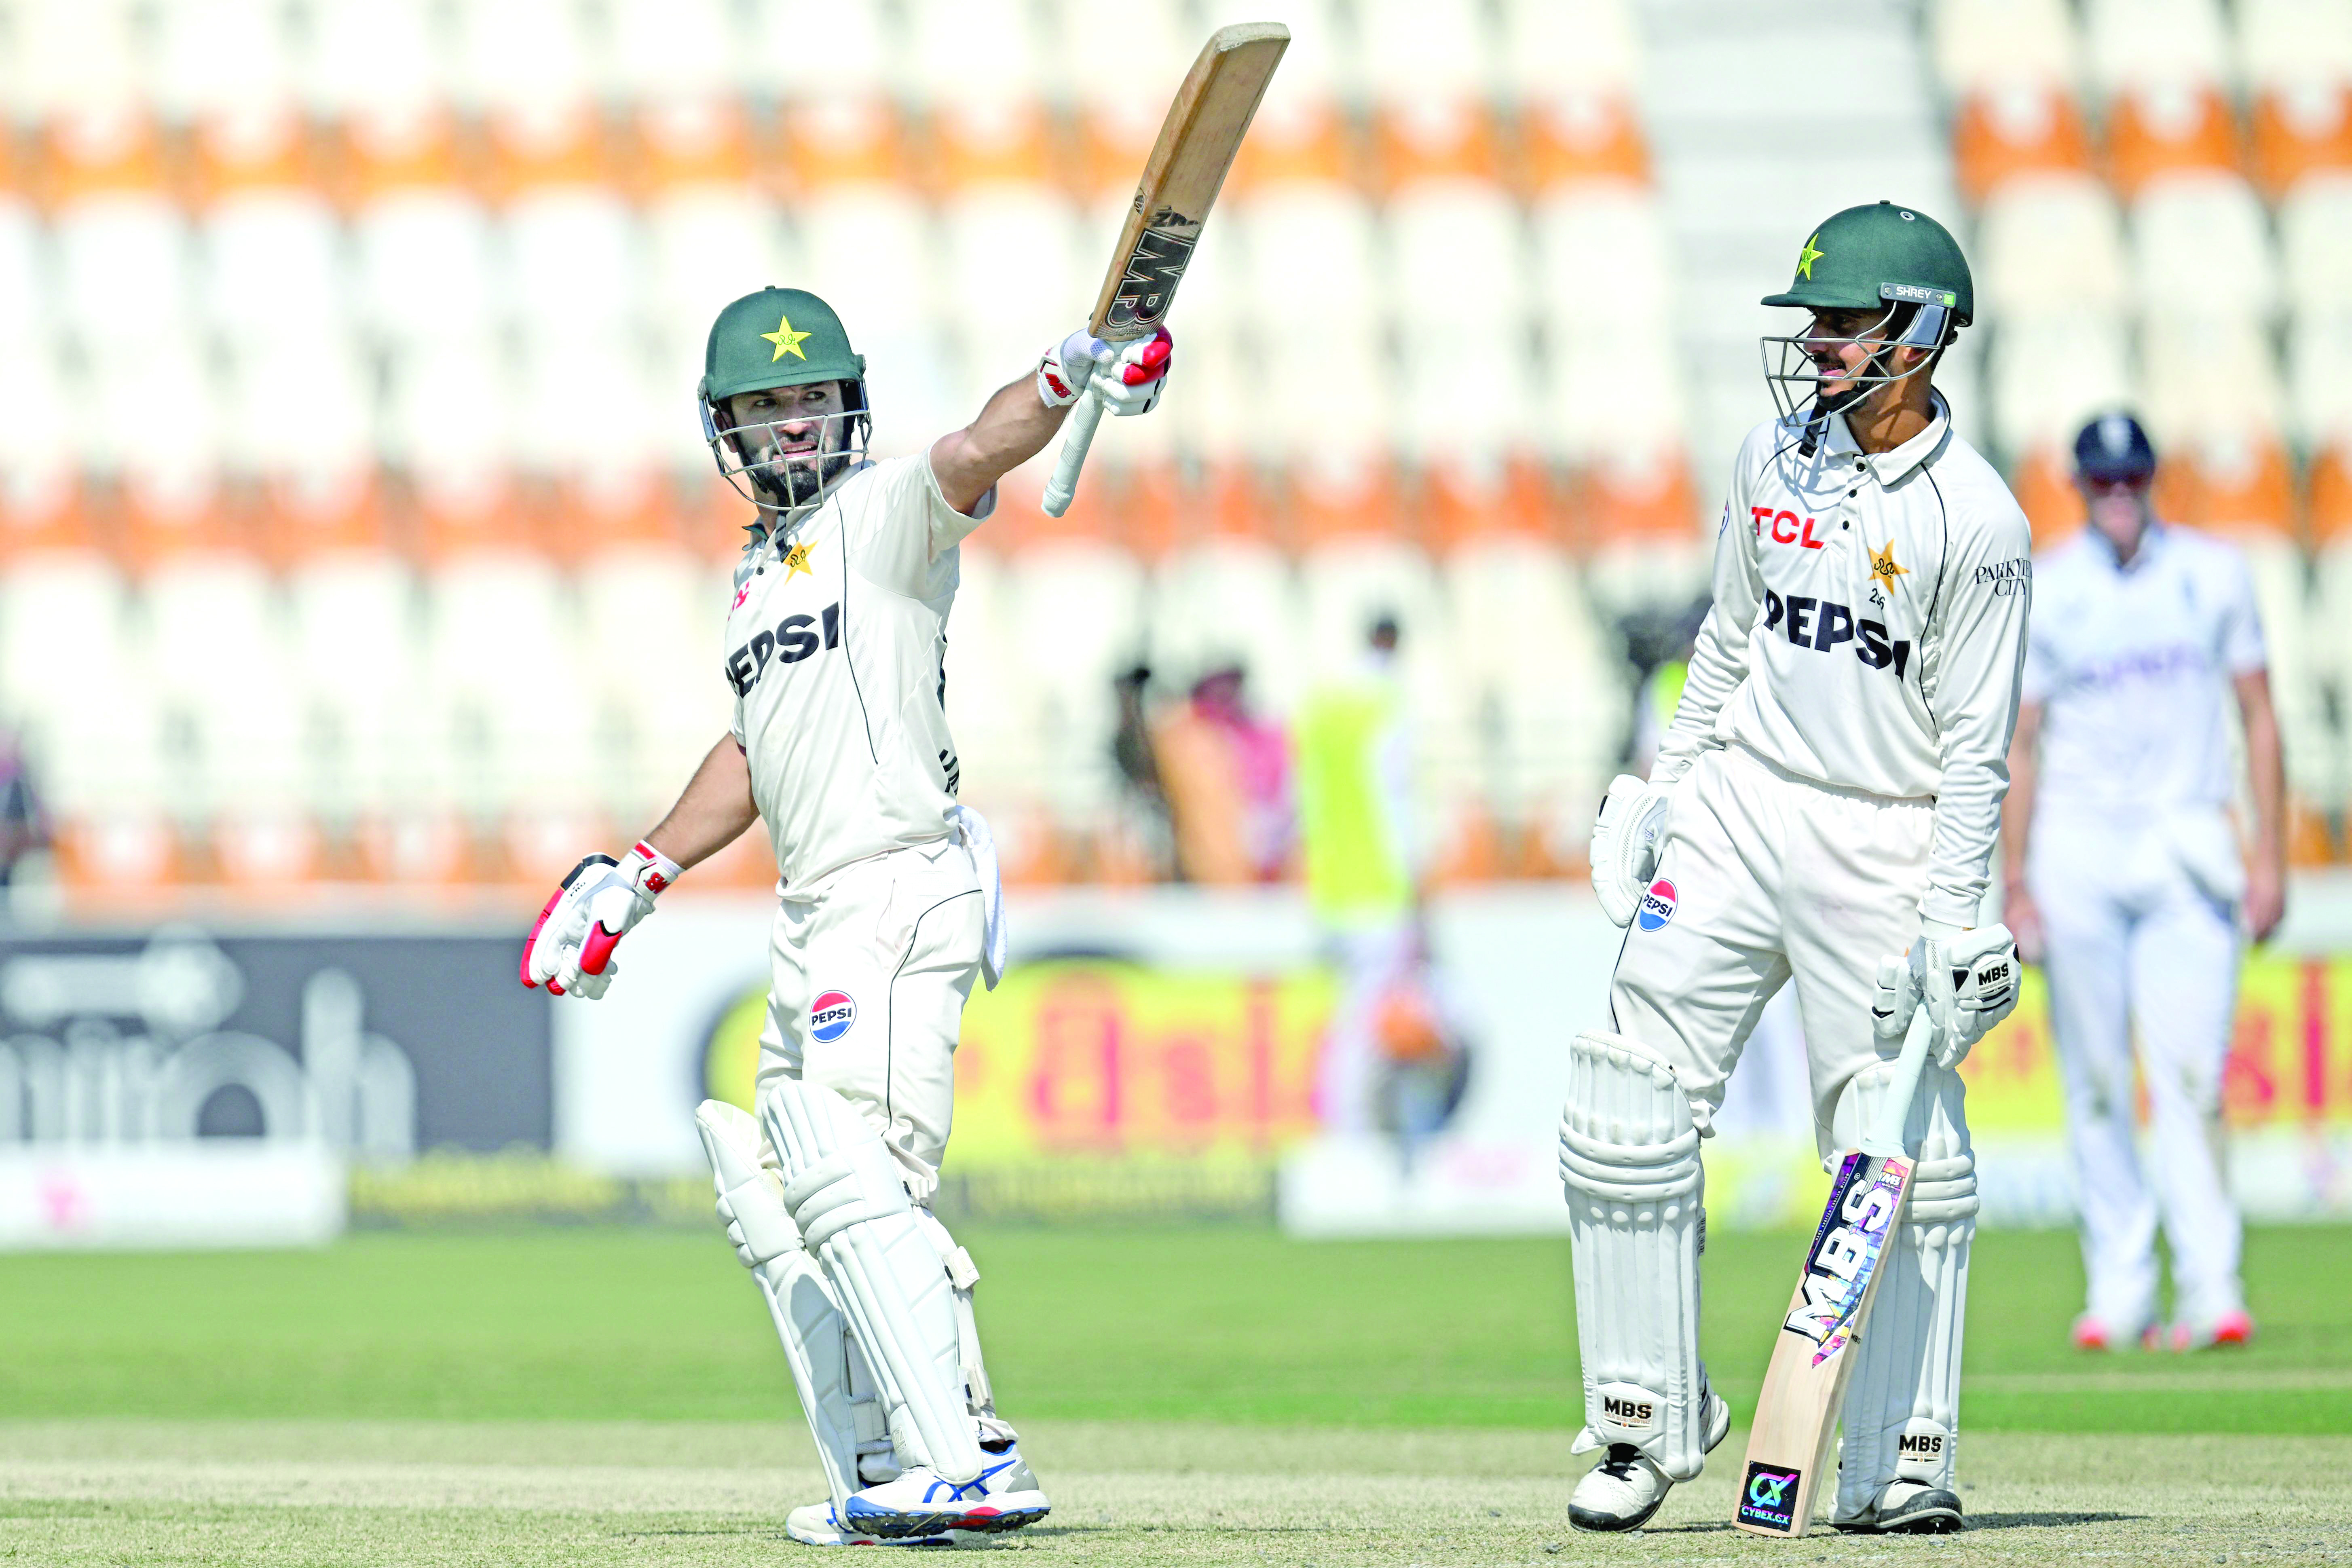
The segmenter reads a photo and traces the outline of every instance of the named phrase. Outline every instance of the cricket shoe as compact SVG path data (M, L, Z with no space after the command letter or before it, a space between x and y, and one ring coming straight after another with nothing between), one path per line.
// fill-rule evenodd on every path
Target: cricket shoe
M929 1547L955 1545L957 1537L947 1531L890 1539L845 1526L841 1522L830 1500L793 1509L787 1516L786 1531L793 1540L814 1546L861 1546L882 1545Z
M2183 1352L2219 1346L2241 1346L2250 1342L2254 1334L2254 1325L2249 1314L2242 1310L2232 1310L2209 1321L2191 1321L2175 1323L2169 1331L2172 1349Z
M1633 1444L1611 1443L1601 1463L1579 1480L1570 1498L1570 1519L1573 1527L1591 1531L1623 1531L1640 1529L1657 1512L1674 1483L1650 1458ZM1710 1452L1722 1442L1729 1428L1729 1407L1710 1387L1704 1396L1706 1428L1706 1449Z
M894 1479L870 1486L850 1495L838 1521L850 1531L892 1541L953 1531L992 1533L1015 1530L1047 1516L1051 1506L1019 1449L1017 1436L1009 1426L992 1417L980 1417L980 1443L984 1468L973 1481L954 1484L924 1466L907 1469Z
M1943 1534L1958 1532L1965 1528L1960 1501L1953 1492L1912 1480L1897 1479L1880 1490L1871 1505L1859 1516L1832 1520L1835 1530L1851 1533L1889 1533Z
M2136 1333L2120 1331L2092 1312L2085 1311L2075 1318L2072 1331L2072 1340L2077 1349L2094 1352L2116 1351L2127 1348L2137 1341L2146 1350L2160 1349L2160 1331L2155 1324L2143 1324Z

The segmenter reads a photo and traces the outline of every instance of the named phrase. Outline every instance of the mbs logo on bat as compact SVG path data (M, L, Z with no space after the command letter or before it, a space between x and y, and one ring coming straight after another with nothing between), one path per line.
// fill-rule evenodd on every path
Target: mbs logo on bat
M1156 212L1139 236L1106 320L1106 330L1156 327L1161 320L1192 254L1201 225L1165 206Z

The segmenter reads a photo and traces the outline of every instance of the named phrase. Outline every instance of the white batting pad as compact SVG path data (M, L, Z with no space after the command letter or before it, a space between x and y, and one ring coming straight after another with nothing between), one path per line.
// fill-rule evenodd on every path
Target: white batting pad
M1930 1064L1923 1075L1906 1147L1916 1151L1916 1171L1906 1206L1900 1240L1887 1249L1877 1297L1861 1342L1844 1407L1836 1516L1847 1519L1863 1513L1888 1483L1901 1478L1948 1490L1953 1487L1969 1258L1979 1203L1958 1075ZM1856 1076L1841 1099L1836 1120L1843 1130L1852 1106L1864 1117L1884 1090L1891 1064L1877 1064Z
M871 1125L837 1091L782 1077L761 1098L761 1121L783 1163L783 1202L809 1249L817 1256L888 1403L890 1433L902 1463L925 1466L950 1482L967 1483L980 1476L983 1461L966 1394L955 1291L937 1248L921 1226L902 1182L899 1166Z
M1560 1171L1570 1214L1578 1325L1588 1420L1575 1451L1620 1441L1639 1447L1672 1480L1698 1476L1706 1453L1705 1371L1698 1358L1699 1258L1704 1244L1703 1173L1688 1100L1667 1066L1643 1045L1623 1037L1586 1031L1570 1043L1570 1088L1561 1125Z
M836 1506L845 1508L848 1496L865 1483L859 1476L859 1447L887 1447L887 1422L880 1403L870 1391L853 1389L846 1321L823 1272L803 1247L799 1234L783 1205L782 1184L761 1163L760 1126L749 1114L725 1102L704 1101L695 1115L718 1192L718 1211L741 1259L751 1271L775 1324Z

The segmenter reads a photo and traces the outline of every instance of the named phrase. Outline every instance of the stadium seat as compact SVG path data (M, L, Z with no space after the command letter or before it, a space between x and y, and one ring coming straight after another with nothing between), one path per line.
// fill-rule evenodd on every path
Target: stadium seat
M2219 0L2084 0L2084 64L2093 85L2108 96L2156 84L2184 84L2217 89L2227 85L2232 65L2231 36Z
M1624 0L1502 0L1498 70L1508 98L1524 105L1559 98L1604 100L1622 104L1630 102L1640 89L1641 51L1631 7Z
M2279 205L2277 218L2286 293L2291 309L2301 317L2339 310L2344 302L2345 280L2352 276L2352 170L2344 174L2306 183Z
M451 13L456 97L465 105L492 115L516 113L532 117L565 113L572 104L588 100L597 89L597 65L586 10L572 0L470 0ZM516 61L530 61L529 71L517 70Z
M2116 316L2129 309L2132 289L2126 263L2121 215L2106 187L2085 175L2058 174L2016 180L1990 195L1979 213L1973 255L1981 321L2055 315L2079 310Z
M1939 79L1949 97L1961 100L1996 95L2013 86L2039 91L2068 91L2080 78L2082 64L2079 39L2065 0L1936 0L1930 16L1931 57Z
M1477 540L1451 552L1442 567L1450 618L1459 639L1460 677L1466 681L1480 770L1497 816L1516 840L1514 865L1525 873L1547 870L1560 847L1580 849L1589 837L1592 806L1616 762L1627 722L1627 685L1587 602L1578 573L1555 544L1522 536Z
M1973 91L1960 101L1953 132L1956 171L1963 195L1980 204L1995 196L2012 181L2088 172L2093 164L2088 134L2075 100L2065 87L2029 78Z
M2236 0L2237 45L2247 82L2258 93L2306 82L2352 83L2352 14L2334 0Z
M644 210L646 305L654 332L658 362L684 373L698 373L710 325L722 307L747 291L770 282L782 284L796 275L788 259L790 248L775 206L760 195L739 186L695 183L657 193Z
M1090 308L1107 244L1095 252L1092 268L1080 272L1079 216L1067 196L1047 185L999 184L967 190L944 201L939 213L945 303L963 355L963 384L974 390L1002 384L1074 327Z
M152 100L158 110L177 121L205 119L225 114L239 118L292 108L295 83L291 28L287 26L284 7L267 0L206 0L201 5L165 5L153 7L147 42Z
M2127 335L2119 318L2083 310L2049 315L2009 317L2000 322L1990 346L1987 367L1995 447L2008 453L2024 453L2044 448L2069 449L2076 433L2090 416L2104 409L2136 403Z
M2265 214L2253 190L2242 177L2227 174L2174 174L2145 188L2131 205L2131 223L2137 289L2141 308L2152 313L2226 313L2267 320L2280 306L2279 275Z
M121 190L79 197L55 211L52 220L58 301L63 324L79 341L108 350L134 346L152 333L156 321L186 324L197 321L186 221L174 205L159 191ZM136 311L123 308L129 300L140 302Z
M2107 117L2108 172L2120 193L2130 199L2153 181L2182 174L2229 174L2238 170L2242 161L2238 130L2231 107L2218 88L2209 84L2161 81L2127 87L2109 101Z
M353 218L351 231L362 320L389 346L398 351L451 342L472 343L488 340L493 329L496 280L489 216L480 202L455 186L404 188L364 205Z
M2285 403L2294 419L2293 436L2310 452L2334 448L2352 450L2352 302L2314 301L2299 310L2288 331L2286 364L2291 393Z
M137 102L146 84L138 8L128 0L43 0L11 6L12 79L21 93L16 110L29 119L47 120L57 116L121 110Z
M1571 502L1571 528L1581 549L1588 591L1605 623L1636 611L1679 608L1706 594L1714 538L1680 451L1655 442L1650 446L1631 445L1582 468Z
M526 339L554 343L634 336L636 312L644 289L642 248L635 218L615 190L589 186L560 186L527 192L506 205L501 224L500 311Z
M739 75L736 63L741 57L736 7L722 0L605 0L605 33L599 73L626 98L642 102L709 102L744 90L753 85L748 76Z
M342 232L329 204L313 190L281 189L237 192L201 214L194 228L207 320L226 341L312 338L343 331L352 316L342 262Z
M2264 191L2276 200L2289 195L2300 182L2315 176L2340 176L2352 172L2352 83L2336 80L2301 82L2266 91L2256 102L2253 118L2253 167Z
M220 827L215 847L232 881L291 881L315 874L317 846L307 824L302 706L278 594L257 558L208 552L171 555L146 562L141 595L152 662L150 674L178 741L170 811Z
M469 474L495 468L512 458L518 444L512 424L520 410L512 395L511 371L504 357L481 342L463 342L414 349L391 356L383 418L386 454L419 473Z
M1673 330L1679 268L1662 208L1654 192L1621 184L1571 185L1538 201L1531 215L1536 262L1535 297L1540 301L1554 355L1577 343L1597 340L1615 341L1629 323L1634 334Z
M2260 324L2241 316L2200 314L2150 315L2142 332L2142 357L2146 384L2145 415L2151 434L2160 444L2243 437L2271 442L2278 437L2284 414L2284 397L2268 337Z
M947 712L961 769L961 797L986 816L999 844L1003 872L1007 881L1024 884L1058 879L1068 869L1062 842L1055 833L1045 798L1049 766L1042 693L1023 677L1023 643L1016 624L1007 558L985 526L961 548L961 582L948 626Z
M604 674L599 730L610 739L609 794L601 805L620 821L650 820L662 810L730 723L730 698L719 668L727 600L699 558L677 544L584 542L576 574L583 657Z

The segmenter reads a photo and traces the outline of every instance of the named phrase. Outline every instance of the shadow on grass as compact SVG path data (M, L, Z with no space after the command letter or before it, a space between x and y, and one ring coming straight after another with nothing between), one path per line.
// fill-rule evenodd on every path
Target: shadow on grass
M1967 1517L1967 1527L1969 1531L2027 1528L2064 1528L2093 1524L2144 1521L2152 1517L2111 1511L2063 1511L1972 1514Z

